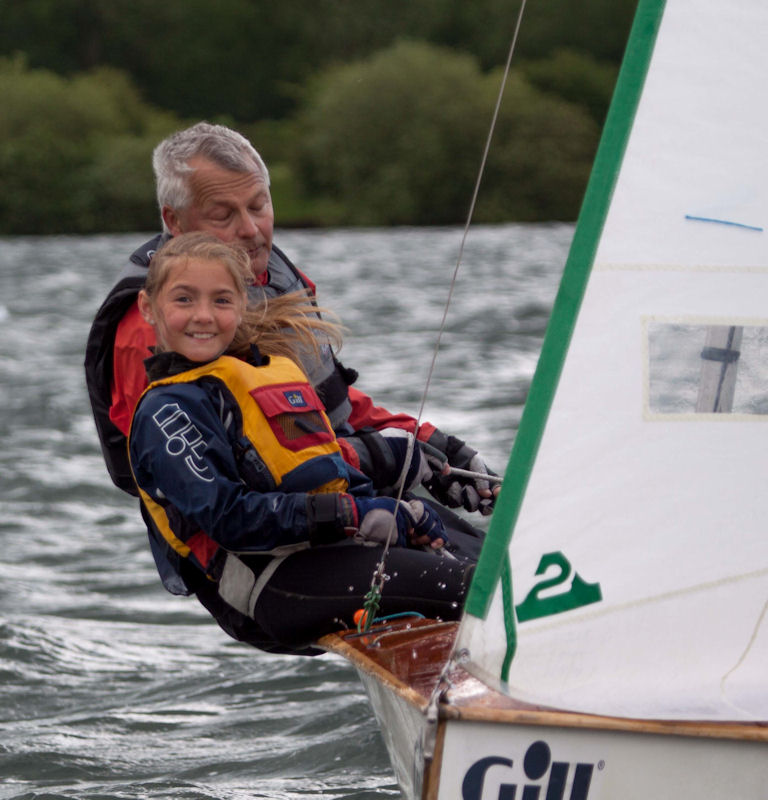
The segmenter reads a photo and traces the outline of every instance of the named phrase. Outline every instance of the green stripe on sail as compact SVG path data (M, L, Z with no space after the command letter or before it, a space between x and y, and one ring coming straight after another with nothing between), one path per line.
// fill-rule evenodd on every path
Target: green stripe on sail
M508 548L563 366L605 221L647 73L666 0L640 0L579 217L567 262L548 326L541 353L505 475L502 489L473 579L465 608L466 612L478 618L485 619L507 556ZM514 616L505 609L507 632L507 662L511 660L516 643Z
M507 644L505 656L502 665L500 678L506 683L509 675L509 670L516 650L517 642L511 580L511 567L507 552L505 556L501 576L502 595L504 607L504 620Z

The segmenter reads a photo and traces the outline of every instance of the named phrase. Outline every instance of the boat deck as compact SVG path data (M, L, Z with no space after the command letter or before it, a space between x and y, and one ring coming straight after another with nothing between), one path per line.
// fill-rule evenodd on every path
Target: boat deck
M715 738L768 741L768 723L745 723L631 719L607 717L549 709L524 703L490 688L454 662L446 669L458 630L458 623L416 618L374 626L368 633L349 630L323 637L318 644L325 649L343 656L360 671L373 676L416 707L425 710L439 685L442 692L439 708L439 718L610 730L636 731Z

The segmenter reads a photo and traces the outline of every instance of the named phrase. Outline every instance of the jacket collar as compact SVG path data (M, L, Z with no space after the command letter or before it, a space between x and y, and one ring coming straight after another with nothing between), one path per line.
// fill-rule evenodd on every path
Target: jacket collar
M157 352L143 361L149 382L177 375L190 370L198 368L209 362L195 362L174 351ZM264 366L269 363L269 356L262 356L256 345L251 345L251 351L246 361L254 366Z

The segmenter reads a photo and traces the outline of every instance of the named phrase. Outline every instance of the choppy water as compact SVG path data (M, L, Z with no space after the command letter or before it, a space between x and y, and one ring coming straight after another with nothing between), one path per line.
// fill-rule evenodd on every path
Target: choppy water
M228 639L192 598L174 598L163 590L156 575L135 501L112 487L103 466L83 384L82 355L90 321L126 255L147 236L121 236L0 239L0 791L0 800L159 798L355 798L400 797L383 746L355 672L335 656L306 659L266 655ZM475 445L492 465L502 468L508 455L572 233L571 225L478 227L470 235L424 417ZM341 359L362 373L358 385L387 408L417 412L460 242L459 229L398 229L386 231L279 232L275 240L317 281L321 302L337 311L350 331Z

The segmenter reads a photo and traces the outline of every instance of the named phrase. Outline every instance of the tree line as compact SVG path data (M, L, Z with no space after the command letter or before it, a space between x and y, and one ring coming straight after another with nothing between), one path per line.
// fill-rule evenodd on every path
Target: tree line
M519 6L506 0L354 0L297 0L281 5L248 0L220 0L215 7L201 0L0 0L0 104L0 234L143 230L157 227L150 162L151 149L165 134L200 119L228 123L250 137L269 164L279 225L452 224L465 219ZM578 208L634 10L635 0L539 0L529 3L493 141L476 214L477 221L574 219Z

